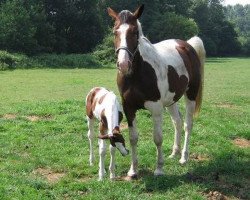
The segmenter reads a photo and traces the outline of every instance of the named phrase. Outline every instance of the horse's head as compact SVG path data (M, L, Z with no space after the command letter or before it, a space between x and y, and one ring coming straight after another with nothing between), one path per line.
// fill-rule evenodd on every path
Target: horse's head
M108 139L110 140L110 144L114 147L115 147L119 150L123 157L124 156L125 156L129 154L129 150L126 148L125 144L125 140L123 136L120 131L119 127L115 127L113 131L112 130L112 135L107 134L103 135L99 135L98 138L101 139Z
M132 61L134 54L137 50L139 33L137 20L141 15L143 11L145 5L141 5L134 13L129 12L131 11L125 10L121 11L119 14L112 9L108 7L108 13L115 21L113 32L115 36L114 43L117 55L117 66L120 72L124 74L128 74L130 70L129 70L132 64Z

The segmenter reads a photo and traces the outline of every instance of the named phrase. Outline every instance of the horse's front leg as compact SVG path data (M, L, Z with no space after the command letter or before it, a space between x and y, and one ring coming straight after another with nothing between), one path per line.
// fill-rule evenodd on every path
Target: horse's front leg
M132 155L131 165L130 169L127 174L131 177L133 178L137 178L138 159L137 156L137 148L138 136L135 119L134 119L132 123L132 126L129 126L130 146L131 144L131 157Z
M137 150L138 135L136 125L136 119L135 115L136 111L134 110L126 109L126 106L124 106L124 110L128 123L129 131L129 135L131 150L131 157L132 157L130 170L128 171L127 175L132 178L137 178L137 169L138 165Z

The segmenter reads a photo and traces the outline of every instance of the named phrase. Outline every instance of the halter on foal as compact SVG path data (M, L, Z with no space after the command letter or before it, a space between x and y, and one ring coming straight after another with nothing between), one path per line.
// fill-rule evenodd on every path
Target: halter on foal
M205 50L202 42L200 38L194 37L187 41L170 39L152 45L148 39L144 37L140 23L138 20L143 11L144 7L142 4L134 13L126 10L121 11L119 14L110 8L108 8L109 15L115 20L114 31L115 37L114 42L118 59L117 64L118 69L117 82L122 100L123 107L129 126L130 141L132 152L132 161L128 176L137 177L137 168L138 164L137 153L137 146L138 136L136 126L136 110L146 108L151 112L154 126L154 139L157 149L157 165L154 174L159 175L164 174L163 169L164 159L163 161L162 143L163 139L162 132L162 114L165 107L168 107L175 129L175 138L172 153L169 157L173 157L180 153L180 141L182 126L182 121L176 101L177 102L184 94L186 106L186 115L184 125L185 135L185 139L180 161L182 164L188 161L188 152L189 136L191 132L193 121L193 115L199 112L202 99L203 79L203 68L205 57Z

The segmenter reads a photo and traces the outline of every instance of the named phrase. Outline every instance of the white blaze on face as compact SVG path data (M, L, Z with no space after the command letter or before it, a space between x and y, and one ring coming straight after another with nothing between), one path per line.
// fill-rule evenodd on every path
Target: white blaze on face
M122 24L117 31L119 32L120 38L120 46L119 46L116 48L123 47L127 47L127 43L126 38L127 30L129 29L129 25L127 24ZM120 49L118 53L118 61L119 67L127 67L129 59L129 56L127 51L123 49Z
M124 147L122 143L118 142L115 142L116 149L117 148L120 152L123 156L130 154L129 153L129 151Z

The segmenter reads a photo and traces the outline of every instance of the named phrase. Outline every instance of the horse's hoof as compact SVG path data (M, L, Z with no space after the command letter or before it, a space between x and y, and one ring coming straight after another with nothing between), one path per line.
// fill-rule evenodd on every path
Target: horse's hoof
M187 163L187 160L185 159L180 159L179 162L182 166L183 165Z
M136 174L135 174L131 176L126 176L122 179L126 181L130 181L137 180L138 179L138 175Z
M156 169L154 172L154 176L161 176L165 175L164 171L159 169Z
M176 157L176 154L172 154L168 156L168 158L173 159Z

